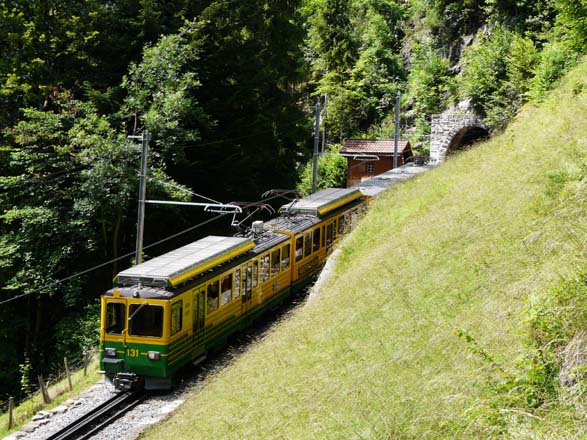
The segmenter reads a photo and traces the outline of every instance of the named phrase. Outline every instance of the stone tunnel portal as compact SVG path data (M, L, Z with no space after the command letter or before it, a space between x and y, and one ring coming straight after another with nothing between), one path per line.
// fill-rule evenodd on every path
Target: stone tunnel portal
M457 151L465 150L476 142L489 138L489 132L485 128L478 126L473 126L471 127L465 127L459 130L454 136L448 145L447 150L447 155Z

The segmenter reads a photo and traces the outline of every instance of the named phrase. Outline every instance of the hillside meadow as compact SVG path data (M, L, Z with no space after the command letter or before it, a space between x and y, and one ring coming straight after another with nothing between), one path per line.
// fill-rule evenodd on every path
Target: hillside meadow
M567 291L559 286L573 283L585 263L587 207L587 64L582 63L538 106L525 108L503 134L453 157L434 170L395 187L378 197L356 229L340 244L341 254L331 279L320 290L318 299L295 309L235 360L209 375L207 383L169 419L144 435L149 439L403 439L476 438L582 438L587 435L581 386L572 392L558 384L556 367L536 335L539 329L581 327L571 318L562 324L553 313L545 325L538 323L531 311L545 311L552 292Z

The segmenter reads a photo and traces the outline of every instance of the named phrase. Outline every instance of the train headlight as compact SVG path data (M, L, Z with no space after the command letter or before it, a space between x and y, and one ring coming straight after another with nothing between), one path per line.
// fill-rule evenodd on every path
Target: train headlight
M104 351L105 356L108 357L116 357L116 349L114 348L105 348Z
M149 351L148 354L148 359L153 360L159 360L160 358L160 353L156 351Z

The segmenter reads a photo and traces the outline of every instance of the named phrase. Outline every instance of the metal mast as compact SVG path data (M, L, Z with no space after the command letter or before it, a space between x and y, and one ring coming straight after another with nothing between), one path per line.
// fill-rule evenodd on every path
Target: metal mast
M395 121L395 134L394 147L393 166L394 170L398 165L398 147L399 133L400 111L400 100L401 94L398 90L396 97Z
M144 227L145 206L146 190L147 161L148 151L148 146L150 139L150 134L146 129L141 136L129 136L129 138L142 140L142 147L141 164L139 188L138 213L137 227L136 250L135 263L136 265L141 264L142 260L143 237Z
M320 113L321 109L320 102L318 99L316 106L316 112L314 138L313 168L312 181L312 193L315 193L316 191L318 169L318 159L319 153L318 151L320 135Z

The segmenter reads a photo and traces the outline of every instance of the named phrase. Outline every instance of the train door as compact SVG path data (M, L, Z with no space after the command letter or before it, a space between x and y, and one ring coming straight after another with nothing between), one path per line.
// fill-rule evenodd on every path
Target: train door
M206 296L204 288L198 288L193 294L193 331L194 335L201 333L204 327L205 315L205 300Z
M252 304L252 298L253 276L253 263L251 262L242 268L241 273L241 293L242 305L241 309L242 313L246 313L251 308Z

